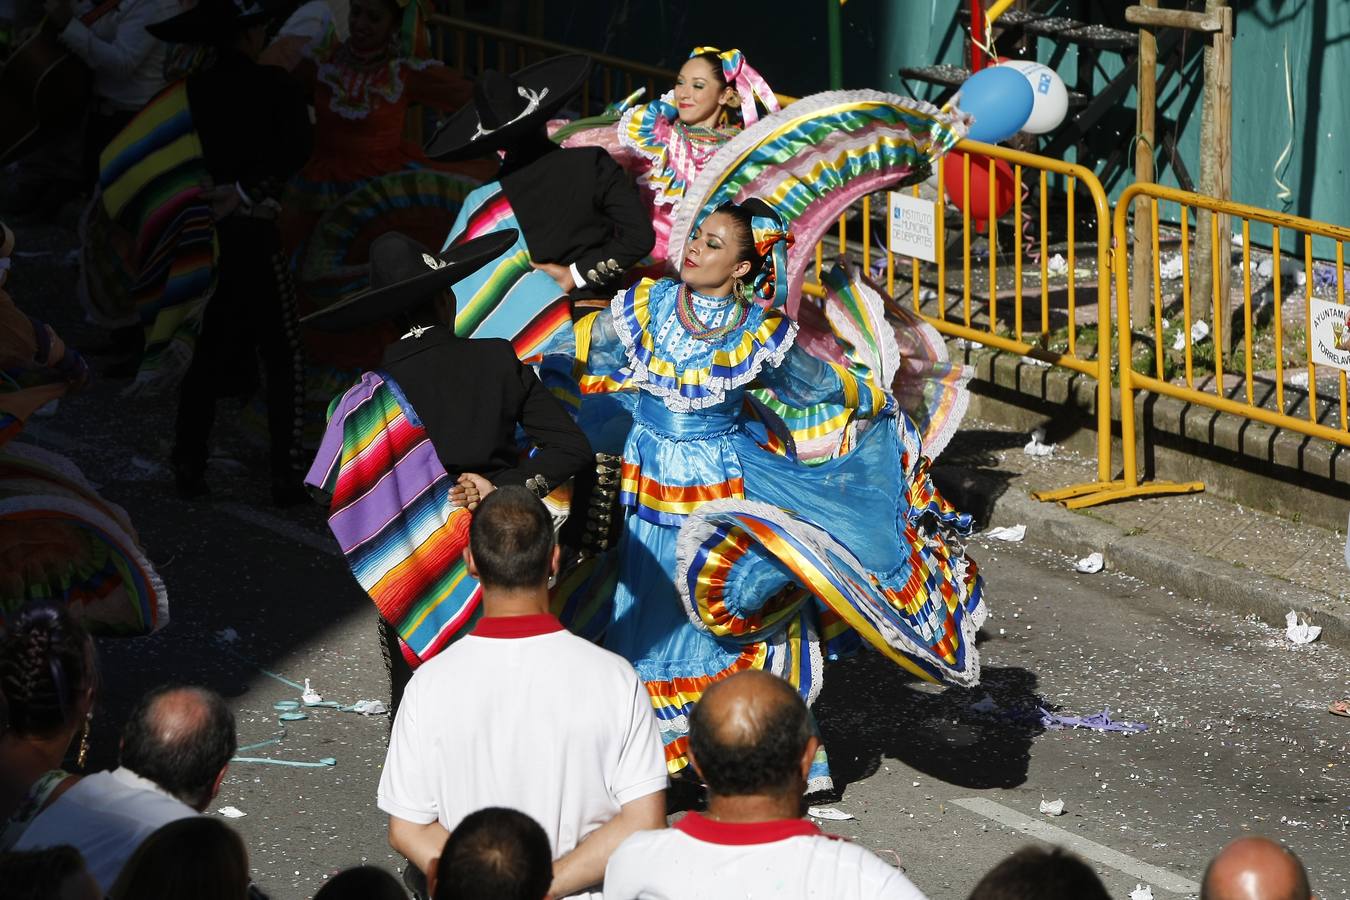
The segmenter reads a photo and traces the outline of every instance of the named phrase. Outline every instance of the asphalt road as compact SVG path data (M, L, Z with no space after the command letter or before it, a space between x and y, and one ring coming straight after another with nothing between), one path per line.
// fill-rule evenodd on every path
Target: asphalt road
M972 549L986 573L992 615L984 631L982 687L940 690L915 683L873 653L831 666L816 710L841 794L828 804L857 818L823 826L884 853L934 899L963 898L984 871L1029 839L1068 843L1093 861L1116 898L1146 883L1156 898L1189 896L1212 852L1235 836L1257 832L1285 840L1303 856L1321 898L1350 897L1349 721L1328 716L1325 704L1347 692L1350 652L1322 643L1295 648L1273 627L1236 617L1118 573L1077 574L1068 558L1030 548L976 540ZM235 416L221 416L222 458L212 464L213 500L189 505L175 498L164 466L171 402L121 399L118 382L103 382L32 425L26 438L67 454L115 501L127 507L169 588L172 624L151 639L100 642L105 688L96 720L93 765L114 765L117 727L137 695L165 679L206 683L225 693L237 714L241 746L281 738L246 754L276 762L233 764L212 811L231 806L246 814L233 822L248 842L257 881L277 900L307 898L332 872L360 862L396 867L374 799L387 736L387 721L328 708L310 710L308 719L279 727L273 703L296 699L305 678L327 699L344 703L384 697L385 682L372 609L346 570L317 509L272 510L259 452L235 437ZM91 335L70 299L71 271L61 255L69 240L55 231L32 233L25 249L56 253L19 259L11 291L29 312L48 318L76 344ZM1081 716L1110 708L1112 719L1148 724L1143 734L1043 729L1036 707ZM1039 814L1041 800L1064 800L1062 817Z

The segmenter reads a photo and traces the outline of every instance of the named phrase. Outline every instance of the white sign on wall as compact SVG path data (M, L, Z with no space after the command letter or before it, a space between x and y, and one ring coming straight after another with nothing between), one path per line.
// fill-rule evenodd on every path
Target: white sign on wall
M937 221L938 211L936 202L897 192L889 192L889 248L891 252L931 262L937 262Z
M1311 362L1318 365L1326 365L1350 372L1350 306L1314 299L1311 302Z

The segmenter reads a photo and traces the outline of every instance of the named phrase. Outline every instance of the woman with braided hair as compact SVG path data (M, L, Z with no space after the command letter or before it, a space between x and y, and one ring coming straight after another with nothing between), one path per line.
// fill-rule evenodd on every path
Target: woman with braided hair
M576 327L583 426L588 402L601 393L625 403L632 422L622 453L620 498L623 514L614 605L604 629L604 646L630 659L647 686L659 721L669 770L675 774L687 765L688 715L709 684L743 669L767 670L790 681L809 703L820 689L823 659L845 655L867 643L923 680L977 684L980 670L973 635L984 615L981 578L959 542L973 523L940 500L928 477L918 430L885 389L841 364L821 360L795 345L798 326L777 308L786 292L787 250L794 240L773 208L753 198L720 206L696 224L684 251L680 279L645 280L615 296L609 309L580 320ZM847 421L844 441L832 458L810 467L798 460L790 431L750 390L767 390L780 408L836 404ZM823 754L812 771L812 789L829 786Z
M42 605L29 608L15 618L0 645L0 688L8 704L8 726L0 736L0 853L12 847L37 815L80 779L60 767L76 735L81 734L78 765L83 766L88 747L88 733L98 680L94 646L88 633L64 606Z

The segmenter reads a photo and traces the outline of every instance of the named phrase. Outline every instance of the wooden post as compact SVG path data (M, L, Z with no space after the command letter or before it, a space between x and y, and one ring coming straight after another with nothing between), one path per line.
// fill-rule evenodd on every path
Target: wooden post
M1204 88L1200 144L1202 148L1198 192L1217 199L1231 200L1232 84L1232 63L1233 19L1228 0L1206 0L1205 14L1220 16L1221 27L1211 34L1211 40L1204 52ZM1225 215L1218 216L1219 255L1220 261L1216 303L1216 288L1213 276L1213 252L1211 214L1206 211L1198 211L1191 264L1193 296L1207 298L1213 304L1211 326L1217 320L1222 326L1222 338L1226 350L1233 350L1236 329L1232 327L1230 288L1230 256L1231 252L1230 219Z
M1152 123L1157 84L1148 84L1149 110L1144 110L1145 81L1153 82L1156 63L1156 43L1147 28L1179 28L1211 35L1204 56L1204 85L1201 142L1201 172L1197 192L1216 199L1231 200L1232 92L1231 54L1234 31L1234 15L1228 0L1206 0L1204 12L1158 8L1155 0L1126 8L1126 21L1141 27L1139 132L1143 136L1145 122ZM1217 217L1220 242L1217 292L1213 272L1214 253L1211 215L1206 211L1198 211L1190 266L1193 297L1210 299L1212 321L1219 321L1222 339L1230 352L1236 341L1231 319L1230 270L1231 238L1229 216ZM1136 272L1131 307L1133 313L1141 310L1140 283ZM1144 52L1146 44L1152 44L1153 64L1145 73ZM1136 208L1136 215L1150 210L1143 204ZM1138 168L1142 148L1136 148L1136 164Z
M1135 183L1151 183L1156 177L1154 164L1156 143L1156 81L1157 41L1155 33L1150 27L1141 26L1138 49L1137 131L1135 149ZM1133 259L1130 305L1133 322L1142 323L1150 321L1154 261L1152 256L1151 199L1141 197L1135 204ZM1141 0L1141 6L1156 8L1159 0Z

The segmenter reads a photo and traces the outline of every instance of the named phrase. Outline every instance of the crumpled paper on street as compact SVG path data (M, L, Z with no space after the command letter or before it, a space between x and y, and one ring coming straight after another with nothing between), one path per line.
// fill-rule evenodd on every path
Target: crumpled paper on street
M1039 806L1039 812L1049 816L1063 816L1065 804L1062 799L1051 801L1041 800Z
M1028 455L1036 457L1044 457L1049 456L1054 452L1056 445L1045 443L1045 439L1046 433L1044 428L1037 428L1031 433L1030 440L1023 448L1024 452Z
M1077 560L1074 567L1077 572L1088 574L1094 574L1102 571L1104 567L1104 556L1099 552L1093 552L1088 556Z
M1321 633L1323 627L1310 625L1304 617L1300 616L1293 610L1286 614L1286 629L1285 634L1288 640L1295 644L1308 644L1317 640Z
M828 807L819 807L813 806L808 808L808 815L813 818L825 820L839 821L854 820L856 817L850 814L834 808Z
M315 705L322 702L323 698L318 692L313 689L309 677L304 680L304 688L302 694L302 701L307 705Z
M990 539L1004 542L1017 543L1022 542L1025 537L1027 526L1019 523L1013 526L1001 526L989 529L984 534Z
M235 807L231 806L226 806L221 808L217 811L222 815L228 818L241 818L246 816L247 814Z
M386 705L380 700L369 699L357 701L349 709L349 711L368 716L383 715L388 713Z
M1142 885L1137 883L1136 888L1130 894L1130 900L1155 900L1150 886Z

